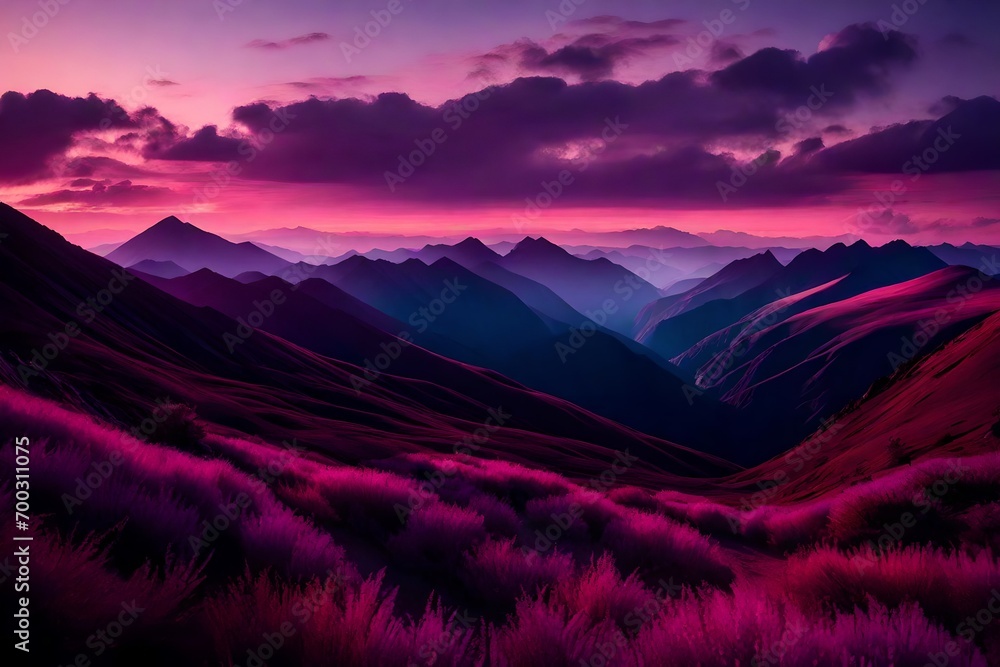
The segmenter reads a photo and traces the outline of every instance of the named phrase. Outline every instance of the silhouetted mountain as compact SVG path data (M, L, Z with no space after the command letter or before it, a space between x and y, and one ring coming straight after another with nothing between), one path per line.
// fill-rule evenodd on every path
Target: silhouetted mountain
M796 441L814 429L822 417L830 417L852 400L862 395L870 385L910 359L921 357L1000 309L1000 285L989 284L955 302L959 287L973 284L979 273L967 267L948 267L923 276L806 310L765 328L747 330L698 371L699 386L711 389L727 403L747 409L756 419L775 426L775 453L780 450L780 443Z
M362 253L356 253L373 260L384 260L398 264L413 259L418 259L426 264L431 264L442 258L447 258L463 266L469 267L484 262L499 259L499 255L491 250L479 240L473 237L469 237L454 245L446 244L429 244L420 249L404 248L390 250L375 248ZM348 258L351 254L347 254L328 260L327 264L336 264Z
M688 311L712 300L733 298L762 283L784 268L769 250L746 259L736 260L688 291L681 294L662 298L647 305L640 313L636 321L637 338L642 339L661 321Z
M88 251L101 256L105 256L122 245L123 242L119 242L115 243L107 243L88 248Z
M359 232L329 232L300 226L293 228L280 228L260 230L231 236L235 239L276 246L299 253L307 257L325 256L336 257L351 251L359 253L363 253L376 249L393 250L399 248L417 249L429 244L446 242L458 242L458 238L423 236L405 236L401 235Z
M248 284L270 277L258 271L247 271L234 277L234 279L241 283Z
M442 258L447 258L467 268L486 262L492 262L500 259L500 255L490 249L479 240L473 237L469 237L454 245L439 244L426 246L416 253L416 257L426 263L431 264Z
M971 267L981 271L988 275L1000 275L1000 249L992 246L972 244L968 242L958 247L948 243L925 247L941 260L950 265L962 265Z
M697 235L667 226L655 226L657 227L607 232L585 232L590 236L599 238L601 243L611 246L643 245L660 248L689 247L696 247L710 244ZM581 230L573 230L566 235L574 233L586 233Z
M277 246L256 242L251 242L256 246L273 255L292 263L307 261L314 263L318 263L326 257L322 255L306 255L302 253Z
M522 241L497 263L503 267L546 285L573 307L599 324L630 337L636 314L648 303L660 297L656 288L636 275L606 259L586 260L572 255L567 251L543 238L533 239L529 237Z
M727 483L755 488L761 479L774 479L779 471L788 471L790 460L798 467L808 465L808 474L791 475L786 483L777 486L774 502L789 502L820 497L843 488L845 478L860 470L868 476L901 465L900 454L914 460L995 453L1000 424L995 378L1000 374L1000 313L995 313L915 363L901 367L889 377L880 379L860 398L838 415L834 426L807 447L775 458L727 479ZM806 460L818 441L822 456ZM895 452L889 444L898 442Z
M604 258L634 273L638 272L647 277L647 281L659 289L688 275L686 271L659 261L656 255L651 252L645 255L639 255L625 254L618 250L595 249L582 254L574 253L584 259L591 260Z
M256 270L270 275L289 267L291 263L273 255L249 242L235 244L172 216L165 219L134 237L107 255L108 259L122 266L131 266L143 260L171 261L190 272L205 268L230 277L249 271Z
M730 230L718 230L714 232L702 232L697 235L714 246L738 246L761 250L782 247L788 249L808 249L812 248L824 250L837 243L851 244L860 239L857 235L845 234L833 237L816 236L796 237L768 237ZM777 255L780 261L785 261L781 256Z
M787 266L759 285L733 298L714 300L674 317L662 321L639 340L671 360L715 333L731 328L723 338L723 346L745 327L736 324L755 310L776 301L848 276L833 291L824 292L825 303L850 297L872 289L908 280L943 268L945 264L924 248L915 248L902 241L895 241L874 249L862 240L850 245L836 244L825 251L808 250L795 257ZM702 356L693 360L690 353L676 363L690 372L705 362ZM722 349L717 343L702 352L712 354ZM820 304L804 302L796 307L804 309ZM785 317L802 310L785 310Z
M660 265L666 267L667 273L673 268L688 277L706 277L736 260L748 258L769 250L781 264L786 264L803 250L796 248L775 247L757 248L738 246L718 246L708 245L691 248L661 248L638 245L629 246L624 248L597 248L586 246L564 246L567 251L588 258L594 258L603 256L634 271L642 267L650 272L650 283L661 272ZM714 266L718 267L714 270L709 269Z
M159 398L191 404L210 422L277 442L295 437L301 445L336 459L355 462L413 451L447 451L482 424L489 408L502 408L513 416L480 447L482 456L498 455L531 465L556 467L584 475L600 474L617 451L626 448L643 461L635 470L637 479L649 474L647 464L680 472L710 472L726 468L726 464L625 428L566 402L525 388L500 376L439 357L415 346L392 348L393 337L378 337L377 331L353 341L368 347L369 360L386 353L385 342L396 357L359 387L358 378L367 379L364 368L313 353L260 330L249 329L213 309L193 306L125 273L114 264L65 242L62 238L9 207L0 204L0 232L8 235L0 245L0 308L20 314L14 324L0 331L0 377L37 393L52 396L126 425L147 419ZM72 321L79 327L52 359L35 355ZM97 312L89 302L105 291L114 295ZM407 379L420 368L435 381Z
M207 269L203 269L186 276L172 280L146 279L160 289L193 305L211 307L235 319L247 321L255 311L263 315L257 328L324 355L361 366L381 349L375 345L391 345L395 340L395 334L405 329L403 324L355 298L325 280L309 279L294 286L272 275L248 284L222 276ZM424 372L424 365L408 368L409 376L433 381L433 376ZM402 363L395 371L406 376ZM274 311L264 318L264 311L270 311Z
M171 261L143 260L128 267L130 271L138 271L146 274L164 278L174 278L188 274L189 272Z
M513 293L548 324L552 333L562 333L568 324L580 325L586 318L545 285L502 267L493 261L487 261L467 267L475 273Z
M695 287L706 279L704 278L687 278L669 284L667 287L660 290L663 296L673 296L681 294Z
M501 286L510 291L542 318L553 334L564 335L572 329L587 326L588 319L570 306L550 289L540 283L506 269L493 262L485 262L470 268L473 272ZM597 330L616 339L634 353L650 359L673 375L686 377L681 371L659 355L633 339L605 327L597 327Z
M728 408L701 398L690 399L679 371L653 352L615 332L597 328L541 285L499 267L480 266L484 273L497 277L540 307L532 309L513 292L445 258L429 266L413 258L400 264L354 256L334 266L321 267L316 274L407 325L406 331L419 344L454 359L488 367L536 389L570 400L608 417L650 433L672 435L676 441L713 450L722 440ZM553 317L559 310L576 321L562 322ZM431 341L426 334L435 334L439 337Z

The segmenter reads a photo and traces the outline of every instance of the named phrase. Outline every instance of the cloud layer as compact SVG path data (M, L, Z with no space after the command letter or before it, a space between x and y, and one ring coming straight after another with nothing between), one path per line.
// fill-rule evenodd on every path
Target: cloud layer
M50 191L24 198L23 204L82 206L144 205L168 201L178 189L147 184L152 175L231 164L238 179L289 183L345 185L373 197L441 203L533 202L550 196L554 205L744 207L816 203L853 189L856 174L906 174L915 158L934 157L921 174L1000 169L1000 102L990 97L967 99L947 95L928 109L937 118L910 120L866 133L853 131L852 114L860 107L892 93L895 74L919 61L919 48L913 36L854 24L827 38L813 55L769 47L744 55L738 44L718 40L709 51L717 69L676 71L635 85L614 79L617 69L633 58L666 53L677 45L684 21L637 22L606 16L572 23L550 43L516 42L471 59L473 72L503 65L532 73L435 106L419 102L404 94L389 92L366 98L312 98L288 103L256 102L234 108L229 126L184 127L150 107L127 114L116 102L95 97L72 98L42 90L28 95L9 93L0 98L0 141L14 149L0 153L0 183L27 183L57 174L62 178ZM334 79L312 79L285 86L304 91L375 82L378 78L359 75ZM872 227L907 234L919 226L904 213L889 211L873 217ZM272 50L327 40L326 33L312 33L277 42L254 41L248 47ZM87 155L89 146L108 148Z

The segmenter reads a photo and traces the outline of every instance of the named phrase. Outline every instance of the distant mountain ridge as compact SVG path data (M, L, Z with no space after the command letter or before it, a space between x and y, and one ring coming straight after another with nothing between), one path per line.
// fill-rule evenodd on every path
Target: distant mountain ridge
M872 289L918 277L944 267L945 263L924 248L911 246L903 241L896 241L874 248L862 240L849 246L837 243L825 251L810 249L796 256L789 264L762 283L733 298L710 301L677 316L662 321L643 335L639 340L667 358L677 357L700 341L732 326L754 311L776 300L814 288L836 279L850 275L850 279L838 288L837 295L844 298Z
M272 274L289 267L292 263L278 257L249 242L235 244L170 215L123 244L107 255L106 259L126 267L144 260L170 261L190 272L208 268L225 276L232 277L247 271L260 271L267 274Z
M247 433L276 442L290 438L332 460L355 463L409 452L451 452L454 444L483 423L487 409L501 406L513 415L509 426L491 435L481 454L536 466L555 467L586 476L601 474L617 451L626 448L643 460L634 472L637 480L651 474L668 476L684 471L702 475L734 470L731 464L638 432L536 390L529 390L497 373L454 362L413 345L362 391L357 391L351 378L366 377L365 368L327 357L260 330L242 331L237 321L213 309L193 306L136 277L88 322L80 322L77 305L105 288L120 267L64 241L60 236L7 205L0 205L0 233L8 235L0 245L0 307L19 314L16 325L0 330L0 369L6 382L22 385L18 368L31 362L31 351L72 320L82 323L80 332L46 368L37 367L28 381L31 391L50 396L124 424L137 424L149 416L159 397L192 405L208 420L231 433ZM370 360L393 338L379 334L356 338ZM230 352L226 346L227 335L242 340ZM410 379L418 371L434 377L434 381Z

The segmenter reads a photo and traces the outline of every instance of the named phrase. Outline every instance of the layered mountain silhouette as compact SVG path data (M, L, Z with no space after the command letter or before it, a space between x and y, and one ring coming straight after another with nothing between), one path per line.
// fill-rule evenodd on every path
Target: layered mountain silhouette
M260 271L266 274L272 274L290 266L290 262L275 256L250 242L234 243L170 216L124 243L105 257L114 263L127 267L144 260L170 261L191 273L205 267L226 276L232 277L247 271Z
M710 451L725 439L729 409L709 399L694 397L684 387L692 381L653 352L622 335L594 325L545 287L488 261L475 268L513 287L514 292L444 257L429 265L413 258L398 264L356 256L332 266L316 267L314 274L403 323L403 331L419 344L448 357L490 368L529 386L566 399L630 426ZM559 320L561 316L575 318L568 322Z
M190 272L171 261L160 261L148 259L138 262L128 267L132 271L138 271L146 274L163 278L174 278L188 274Z
M960 246L944 243L927 247L927 249L940 259L950 265L962 265L978 269L989 275L1000 275L1000 249L992 246L972 244L968 242Z
M525 238L498 262L502 267L546 285L574 308L601 325L630 337L634 320L643 307L660 296L656 288L633 273L604 258L586 260L575 256L543 238Z
M784 268L769 250L749 258L734 261L718 272L681 294L662 298L646 306L637 317L635 329L638 338L642 338L662 321L681 314L710 301L733 298L762 283Z
M837 280L837 285L819 297L832 301L860 294L866 291L921 276L944 267L944 263L927 250L898 241L874 248L862 241L850 245L836 244L825 251L808 250L798 255L785 267L760 284L733 298L713 300L648 328L639 340L667 358L682 357L676 362L683 368L693 370L703 363L705 355L720 351L720 341L725 345L752 323L743 319L756 310L769 304ZM812 301L804 300L781 312L786 316L818 304ZM696 345L701 355L685 352ZM715 341L710 344L700 342L710 337Z
M973 456L994 453L1000 433L1000 400L995 389L994 379L1000 371L1000 313L994 313L917 361L901 366L891 375L876 382L860 397L836 415L832 427L811 436L803 446L727 479L727 484L760 490L756 483L763 479L772 479L783 470L789 481L776 488L775 501L788 502L827 496L843 489L846 480L877 474L920 457Z
M249 242L232 243L171 216L123 244L105 260L72 245L9 207L3 208L5 266L3 299L10 310L27 314L6 332L0 376L121 422L138 418L153 396L170 394L196 405L222 427L281 438L297 432L346 460L361 460L362 453L447 448L440 436L427 440L430 428L460 440L461 424L487 405L519 405L529 439L503 455L528 461L538 442L575 442L568 466L579 471L595 466L595 454L620 439L646 451L660 474L674 465L697 473L728 468L721 458L749 465L798 441L820 423L904 366L912 364L1000 310L999 292L989 280L993 258L990 246L913 247L899 240L874 249L862 241L820 250L783 251L787 265L770 249L733 260L703 279L690 279L690 288L668 296L606 256L580 257L542 238L524 238L502 255L474 238L366 255L394 257L395 262L351 252L327 264L287 261ZM689 265L747 249L681 248ZM89 302L115 281L128 283L106 303ZM41 354L48 333L65 346L52 360ZM983 285L955 306L955 288L978 280ZM635 246L611 252L637 259L652 248ZM80 329L71 338L57 335L71 321ZM946 315L930 330L924 325L942 311ZM976 260L984 272L962 266Z
M489 410L501 407L512 415L507 427L493 434L481 452L537 465L558 465L585 475L603 471L618 449L629 447L656 471L705 473L730 467L722 461L634 431L563 401L526 388L493 372L480 370L427 352L415 345L405 348L385 371L367 375L362 367L321 355L258 329L242 329L239 322L211 308L193 306L137 278L130 280L117 265L80 249L5 204L0 207L0 232L8 235L0 246L0 304L20 317L0 334L4 381L102 415L125 426L137 424L148 416L158 400L185 401L218 426L279 441L294 437L307 446L342 461L359 461L411 451L447 451L482 424ZM360 355L383 353L394 340L369 327L372 337L352 341L368 347ZM436 381L415 380L391 371L425 363ZM51 360L40 356L52 333L64 346ZM112 286L118 292L91 314L86 307ZM64 340L55 335L74 322L79 333ZM370 381L357 388L359 377ZM339 335L335 327L327 335Z
M981 283L979 271L965 267L950 267L910 280L802 311L770 326L745 330L722 352L698 369L699 387L710 388L725 401L744 408L757 419L782 426L786 432L774 434L782 441L799 439L814 429L822 417L830 417L861 394L879 378L890 375L899 367L921 357L1000 310L1000 284Z

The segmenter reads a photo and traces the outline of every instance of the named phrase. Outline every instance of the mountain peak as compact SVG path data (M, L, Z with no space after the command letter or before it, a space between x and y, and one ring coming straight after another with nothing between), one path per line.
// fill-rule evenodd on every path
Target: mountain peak
M470 249L483 249L490 250L480 239L470 236L453 245L455 248Z
M251 270L259 270L267 275L287 267L290 263L248 242L237 244L185 222L174 216L168 216L124 243L107 255L106 259L123 266L129 266L143 260L171 261L188 272L207 267L220 274L229 277Z
M181 228L189 223L185 223L175 216L171 215L154 224L150 229L159 228L165 229L174 228Z
M885 249L900 250L907 249L911 248L910 244L905 241L901 239L896 239L886 244L881 247Z
M536 253L557 251L562 254L567 252L556 244L541 236L534 238L526 236L522 241L518 242L510 253L520 252L521 253L527 252Z

